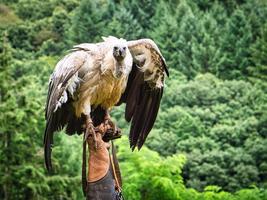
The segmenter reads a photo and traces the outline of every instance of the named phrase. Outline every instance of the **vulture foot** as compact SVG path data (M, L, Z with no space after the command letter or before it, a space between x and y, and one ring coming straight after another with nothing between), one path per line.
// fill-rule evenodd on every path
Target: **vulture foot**
M88 141L90 145L93 145L95 149L95 151L98 147L97 141L96 138L96 133L95 128L91 119L90 118L86 120L85 129L84 142Z
M111 140L116 139L121 137L121 130L116 126L114 122L112 122L110 117L109 115L105 117L104 122L99 125L98 128L99 129L100 129L103 134L104 132L103 136L103 140L106 142L107 142Z

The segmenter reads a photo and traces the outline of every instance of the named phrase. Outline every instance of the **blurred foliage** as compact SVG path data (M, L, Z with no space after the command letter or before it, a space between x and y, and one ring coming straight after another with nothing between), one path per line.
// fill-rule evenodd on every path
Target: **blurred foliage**
M0 28L3 29L8 27L9 26L17 23L21 21L20 20L18 16L7 6L3 4L0 4Z
M249 200L267 199L267 30L267 2L263 0L230 0L226 1L198 0L147 0L139 1L103 0L99 1L85 0L1 0L0 5L0 161L0 199L82 199L81 184L81 136L68 137L63 133L56 134L53 152L53 173L48 175L43 166L43 156L42 141L45 122L44 110L48 79L56 63L72 45L85 42L99 42L102 36L112 35L130 40L147 37L152 38L159 46L170 68L170 77L166 81L166 87L157 121L146 142L146 146L139 152L131 152L126 136L116 142L124 182L123 189L126 199L137 199L226 200ZM129 126L124 119L124 105L112 110L112 116L127 136Z

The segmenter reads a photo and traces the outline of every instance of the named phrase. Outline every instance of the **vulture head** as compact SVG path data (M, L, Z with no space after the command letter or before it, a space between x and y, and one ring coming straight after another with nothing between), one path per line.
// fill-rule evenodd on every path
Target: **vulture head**
M124 57L125 59L126 54L126 50L127 46L122 44L117 44L119 45L115 45L113 48L113 55L117 62L119 62L123 61Z
M111 36L107 37L103 37L104 41L111 45L110 46L110 52L112 52L112 56L114 61L114 66L113 64L111 71L112 69L113 76L117 79L121 78L124 74L125 75L127 76L131 70L133 59L131 54L128 48L126 40L121 38L119 39L115 37Z

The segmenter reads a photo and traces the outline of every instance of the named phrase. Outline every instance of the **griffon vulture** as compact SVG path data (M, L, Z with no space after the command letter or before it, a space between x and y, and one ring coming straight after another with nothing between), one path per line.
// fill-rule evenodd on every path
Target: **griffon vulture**
M114 106L122 103L126 103L125 117L128 122L132 122L129 137L130 145L133 150L136 147L141 148L156 119L163 90L165 77L168 73L165 60L157 46L151 39L144 39L129 41L111 36L107 38L103 37L103 42L93 44L91 43L86 43L75 46L70 53L58 62L50 78L45 115L46 119L46 127L44 137L44 145L45 161L47 169L51 171L51 155L53 140L53 133L66 127L65 132L69 135L85 133L85 139L90 135L94 141L95 138L95 126L105 122L112 123L109 114L109 110Z

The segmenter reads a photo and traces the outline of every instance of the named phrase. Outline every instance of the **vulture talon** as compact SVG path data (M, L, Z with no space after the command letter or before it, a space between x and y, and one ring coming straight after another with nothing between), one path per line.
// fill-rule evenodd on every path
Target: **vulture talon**
M99 130L95 128L91 119L87 119L86 122L85 126L86 126L85 134L84 138L84 142L88 141L89 144L94 146L94 147L96 151L98 147L96 135L96 131Z
M121 130L116 126L114 122L113 123L108 113L106 113L106 115L104 119L104 122L99 126L104 127L105 131L105 133L103 137L103 139L106 143L107 142L111 140L116 139L121 137Z
M113 123L109 115L109 114L105 117L104 122L105 127L106 125L106 130L111 130L109 129L113 130L114 133L118 132L117 131L117 127L114 122Z

